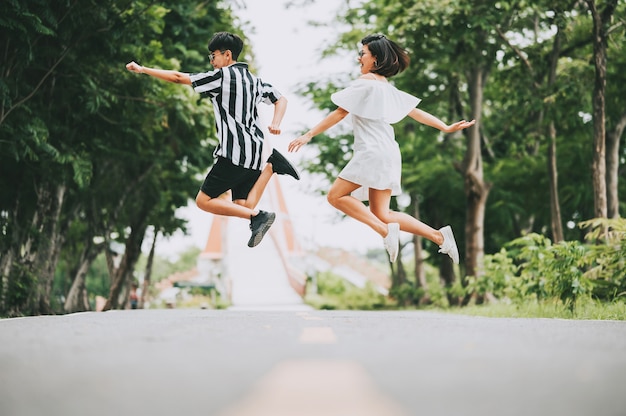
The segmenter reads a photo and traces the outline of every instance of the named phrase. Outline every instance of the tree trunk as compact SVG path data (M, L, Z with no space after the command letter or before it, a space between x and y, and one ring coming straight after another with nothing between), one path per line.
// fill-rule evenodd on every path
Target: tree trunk
M6 310L6 299L7 291L9 284L9 274L13 260L13 250L9 248L8 252L4 253L0 259L0 314L5 314Z
M45 181L37 187L37 210L33 218L32 227L36 232L29 235L24 246L24 255L20 263L26 269L26 273L34 279L28 298L28 311L29 315L50 314L52 311L50 305L50 296L54 274L58 260L63 237L59 232L59 220L66 189L64 185L53 185Z
M124 282L120 291L118 295L118 309L130 309L130 298L131 288L133 281L133 270L131 270L125 275Z
M594 212L595 218L607 218L606 146L605 115L606 65L607 57L607 35L605 26L609 21L617 1L609 2L601 14L597 9L595 0L585 0L590 10L593 22L593 37L595 78L593 96L594 145L593 166Z
M626 125L626 114L624 114L618 122L613 130L607 133L607 139L606 169L607 177L607 214L609 218L619 218L619 194L618 190L619 172L619 157L620 141Z
M64 183L57 186L51 201L52 205L49 210L50 216L46 218L46 226L47 232L44 233L45 243L40 245L36 257L36 270L39 270L39 284L43 290L40 295L39 304L39 312L48 314L53 312L50 306L50 297L54 280L54 275L60 256L62 246L65 240L65 237L60 228L60 218L67 188Z
M553 112L549 110L552 105L552 101L548 101L548 104L538 113L537 128L539 135L547 135L549 139L547 165L548 172L551 216L551 228L554 242L562 241L564 239L563 232L559 198L558 195L558 170L556 154L557 147L556 144L556 127ZM547 90L551 92L555 83L557 75L557 68L561 52L564 25L565 19L561 18L563 11L555 8L557 14L554 19L557 24L557 32L554 38L552 49L548 57L550 64L547 75ZM531 79L539 80L541 77L537 76L535 70L525 54L510 42L502 31L498 31L499 35L505 42L516 54L522 63L527 69ZM536 95L542 93L541 86L538 81L529 83ZM550 120L548 126L548 133L544 134L544 120L547 113ZM535 35L537 37L541 36L536 29Z
M548 130L549 141L548 150L548 170L550 198L551 216L551 226L553 241L559 242L564 240L562 221L558 191L558 178L557 149L557 134L553 111L548 111L550 119ZM561 51L561 46L563 33L561 25L558 25L550 57L550 65L548 77L548 89L551 91L556 81L558 63Z
M89 267L91 263L85 260L81 261L81 262L73 280L72 285L66 297L64 305L64 311L67 313L71 313L89 311L90 307L88 300L85 284L85 280Z
M19 188L18 186L18 194L14 201L6 222L6 231L8 239L6 247L6 251L0 259L0 263L2 275L2 293L0 299L0 312L6 316L19 316L24 314L21 310L25 306L28 296L26 290L30 290L30 284L21 280L24 270L22 263L22 257L26 250L26 246L27 234L23 231L20 204L21 200ZM24 290L20 293L16 293L11 289L17 286Z
M484 255L484 220L486 204L491 185L483 181L483 167L481 151L481 141L479 129L481 118L485 72L483 68L474 68L468 75L468 80L472 118L476 120L476 124L467 129L468 144L463 164L465 192L467 202L466 209L466 223L465 227L466 249L465 261L466 275L475 276L480 272L479 263Z
M138 302L138 309L143 309L148 291L150 286L153 264L155 253L156 244L159 234L155 226L154 236L149 255L147 260L144 278L142 286L141 295Z
M115 272L112 282L109 296L103 310L117 309L120 305L119 297L127 281L132 275L135 264L141 253L141 247L147 226L148 225L144 223L140 225L131 227L130 234L126 241L125 247L125 251L119 266ZM145 218L145 214L139 216Z
M556 152L557 151L556 138L556 130L554 121L551 121L549 125L549 139L550 141L548 149L548 166L549 178L550 196L551 218L551 225L553 241L555 242L559 242L564 240L560 207L560 203L558 193L558 172Z
M450 305L457 306L462 304L462 298L453 295L451 289L455 283L456 277L454 273L453 263L445 259L439 262L439 272L441 284L446 290L447 297Z
M65 299L64 310L66 313L81 312L91 310L88 300L88 296L85 284L86 276L91 265L100 252L102 245L99 247L90 241L84 249L79 261L79 265L75 273L72 285Z
M397 258L396 262L397 268L397 281L398 285L402 285L406 283L407 281L407 274L402 259L402 251L403 247L402 243L399 243L399 249Z
M426 280L424 265L422 244L423 238L418 235L413 235L414 250L415 266L415 273L414 273L416 285L418 287L422 287L426 293L428 290L428 284ZM413 216L418 220L420 220L419 197L416 195L412 195L413 207Z

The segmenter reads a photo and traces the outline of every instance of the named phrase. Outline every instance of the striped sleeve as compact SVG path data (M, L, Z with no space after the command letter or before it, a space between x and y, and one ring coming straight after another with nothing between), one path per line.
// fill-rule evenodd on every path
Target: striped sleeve
M260 84L259 90L262 101L266 104L272 104L279 100L281 96L280 92L269 83L265 83L259 79L258 80Z
M194 74L190 74L190 79L193 87L195 91L204 97L212 97L218 94L221 88L222 74L222 70L215 70L207 72Z

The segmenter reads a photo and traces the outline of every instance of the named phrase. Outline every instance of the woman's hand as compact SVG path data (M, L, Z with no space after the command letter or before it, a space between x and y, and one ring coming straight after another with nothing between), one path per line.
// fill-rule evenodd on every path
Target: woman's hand
M475 120L469 121L469 122L465 120L460 121L448 126L444 129L442 131L446 133L452 133L461 130L465 129L474 125L475 124Z
M349 114L346 110L338 106L334 111L329 114L319 123L305 134L292 141L289 145L288 150L290 152L297 152L300 148L311 140L315 136L325 131L335 125Z
M307 133L295 139L291 142L289 143L288 150L290 152L296 152L303 146L311 140L313 136L308 133Z
M448 125L441 120L427 112L424 111L417 108L413 108L409 113L408 116L419 122L423 124L437 129L445 133L452 133L472 126L475 124L475 120L470 121L462 120L453 124Z

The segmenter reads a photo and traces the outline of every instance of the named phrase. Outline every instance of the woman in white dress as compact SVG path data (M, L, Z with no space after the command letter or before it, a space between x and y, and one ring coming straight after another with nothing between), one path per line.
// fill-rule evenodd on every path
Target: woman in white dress
M422 236L439 245L441 253L448 254L456 265L459 261L458 249L450 225L437 230L406 214L390 210L391 196L400 194L401 164L401 155L391 124L396 123L408 116L421 123L449 133L464 129L474 125L475 121L468 122L464 120L449 125L428 113L416 108L419 99L397 89L386 80L408 67L409 57L405 50L383 35L369 35L361 41L362 46L359 56L362 75L347 88L332 94L331 99L338 107L312 129L289 144L289 152L296 152L314 137L338 123L351 112L354 136L353 157L341 172L329 191L327 198L330 204L347 215L369 226L382 237L392 263L396 260L399 248L399 230ZM362 203L369 199L369 208Z

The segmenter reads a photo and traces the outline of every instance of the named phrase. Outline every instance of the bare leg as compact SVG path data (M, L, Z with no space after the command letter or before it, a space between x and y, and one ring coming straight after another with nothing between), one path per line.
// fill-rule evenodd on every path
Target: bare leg
M230 191L217 198L212 198L203 192L199 190L196 200L197 206L204 211L218 215L237 217L246 219L250 219L254 215L258 214L258 211L232 202L230 198Z
M378 218L360 201L349 194L361 186L338 177L333 184L326 198L330 204L347 215L367 225L383 237L387 236L388 230L387 224ZM387 190L389 196L391 191Z
M200 190L196 198L196 203L198 207L204 211L218 215L238 217L248 219L259 213L255 208L264 192L267 185L273 174L272 166L269 162L265 167L249 193L247 198L232 201L230 197L232 193L229 191L217 198L211 198Z
M241 205L250 209L254 209L258 203L261 198L270 179L272 178L273 172L271 163L267 163L263 169L261 174L250 191L246 199L235 200L234 203Z
M390 195L390 191L385 191L370 189L369 197L370 201L370 209L374 215L384 223L399 223L402 231L408 232L428 239L438 245L443 244L444 238L440 231L433 228L411 216L404 213L389 210Z

